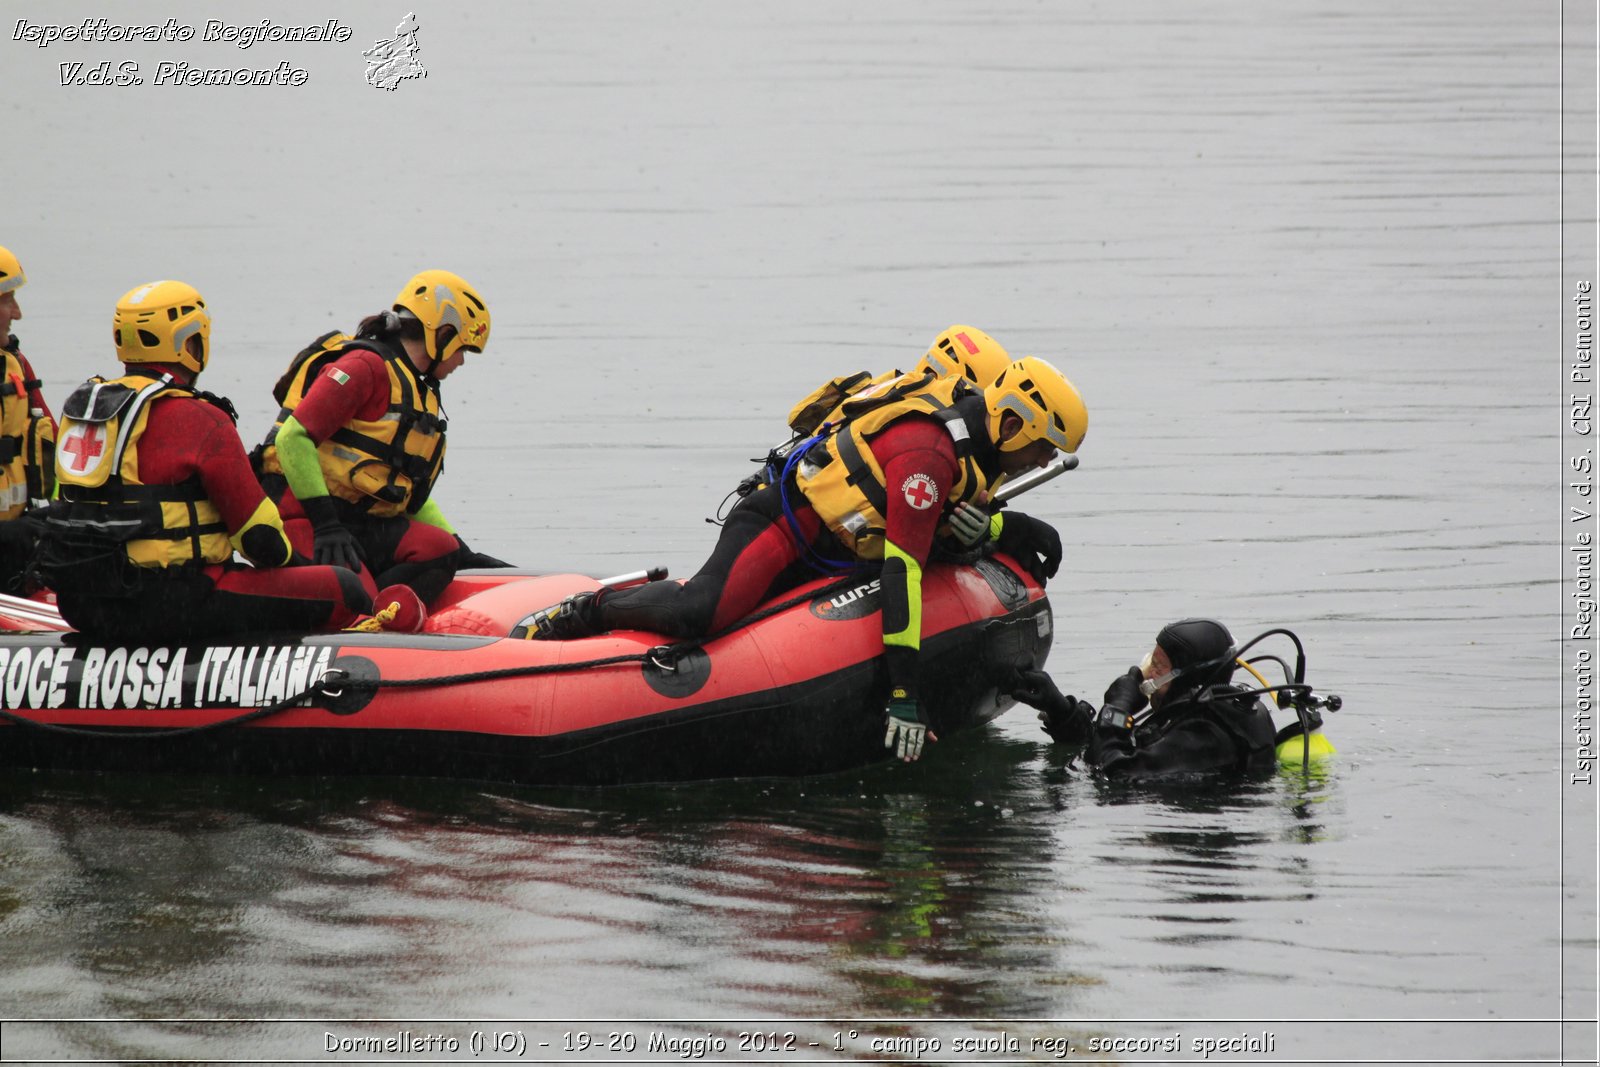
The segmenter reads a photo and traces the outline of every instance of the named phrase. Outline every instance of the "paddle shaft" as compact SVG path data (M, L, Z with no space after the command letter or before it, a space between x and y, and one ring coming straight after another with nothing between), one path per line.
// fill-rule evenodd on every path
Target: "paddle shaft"
M1076 467L1079 461L1077 455L1065 454L1056 457L1045 467L1022 475L1014 479L1008 479L991 495L994 502L1004 502L1047 482Z

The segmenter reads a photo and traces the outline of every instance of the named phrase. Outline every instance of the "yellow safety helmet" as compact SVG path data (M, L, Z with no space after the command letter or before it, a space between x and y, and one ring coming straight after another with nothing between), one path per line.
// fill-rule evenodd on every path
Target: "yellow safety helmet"
M449 359L464 347L480 353L485 348L490 332L490 316L486 305L471 285L458 275L444 270L428 270L415 275L396 296L394 309L408 312L422 322L426 354L432 362L441 362ZM438 331L445 326L454 326L454 333L440 350L438 343Z
M16 256L8 249L0 246L0 295L19 288L27 282L26 275Z
M1046 440L1064 453L1076 452L1086 433L1088 422L1086 406L1076 388L1049 362L1038 357L1026 356L1008 365L984 391L989 413L989 432L1002 452L1018 451L1035 441ZM1006 442L1000 444L1000 422L1006 412L1012 412L1023 420L1024 428Z
M939 335L915 369L918 374L931 369L940 377L961 375L981 388L986 387L1011 363L1011 358L1005 349L987 333L974 327L957 324L949 327Z
M196 289L186 283L161 279L129 290L118 302L114 317L114 340L119 360L126 364L179 364L197 375L204 369L209 358L211 319L204 300ZM193 335L201 339L201 352L198 358L188 351L187 342Z

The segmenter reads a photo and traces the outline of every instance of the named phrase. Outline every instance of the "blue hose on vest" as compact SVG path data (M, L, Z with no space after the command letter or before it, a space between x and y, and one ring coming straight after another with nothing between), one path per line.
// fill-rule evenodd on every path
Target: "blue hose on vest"
M839 561L828 559L818 554L803 537L789 498L790 479L795 468L802 457L815 445L826 438L826 432L808 439L792 449L783 467L778 484L783 513L793 541L811 567L826 573L838 573L853 569L858 561Z

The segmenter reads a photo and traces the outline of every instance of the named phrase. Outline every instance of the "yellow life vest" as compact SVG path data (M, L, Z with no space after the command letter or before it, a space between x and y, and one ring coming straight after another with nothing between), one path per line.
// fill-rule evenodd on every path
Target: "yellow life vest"
M353 419L318 444L321 471L330 494L360 506L376 517L391 517L421 509L443 464L447 426L437 384L419 376L404 354L381 342L335 332L323 335L298 354L274 391L281 406L274 426L262 444L261 471L265 474L283 473L275 442L279 431L323 371L348 352L365 349L381 356L388 374L391 396L385 413L376 420Z
M931 369L921 373L890 370L874 376L865 371L833 379L820 386L795 405L789 414L788 424L794 433L810 437L828 423L835 423L869 408L931 384L939 376Z
M987 433L987 410L982 394L963 378L952 376L934 380L924 387L851 416L844 423L808 449L796 466L796 484L827 527L860 559L882 559L889 496L881 463L872 450L872 439L901 418L923 416L937 419L951 436L958 462L958 476L947 501L928 500L946 510L986 489L998 475L994 469L998 455Z
M31 395L41 384L30 376L28 367L12 349L0 345L0 521L15 519L30 507L43 507L54 493L53 455L56 427L43 408L33 404Z
M49 537L88 550L121 546L134 565L151 568L174 567L194 563L219 563L232 558L233 550L219 510L206 496L197 476L171 485L146 485L140 479L138 449L154 400L171 398L200 403L207 401L167 375L130 374L110 381L94 377L76 390L63 406L55 468L61 501L48 511Z

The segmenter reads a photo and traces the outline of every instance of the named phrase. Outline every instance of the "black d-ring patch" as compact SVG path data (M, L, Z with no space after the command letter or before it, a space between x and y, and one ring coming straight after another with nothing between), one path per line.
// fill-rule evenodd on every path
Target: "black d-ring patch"
M351 682L377 682L382 675L373 661L365 657L353 655L335 657L324 674L339 672L327 685L327 691L314 699L314 703L337 715L351 715L365 708L377 694L377 687L370 685L352 685Z
M669 657L663 653L656 653L646 657L642 665L643 680L657 693L672 698L684 698L698 692L708 680L711 672L711 658L703 648L695 647Z

